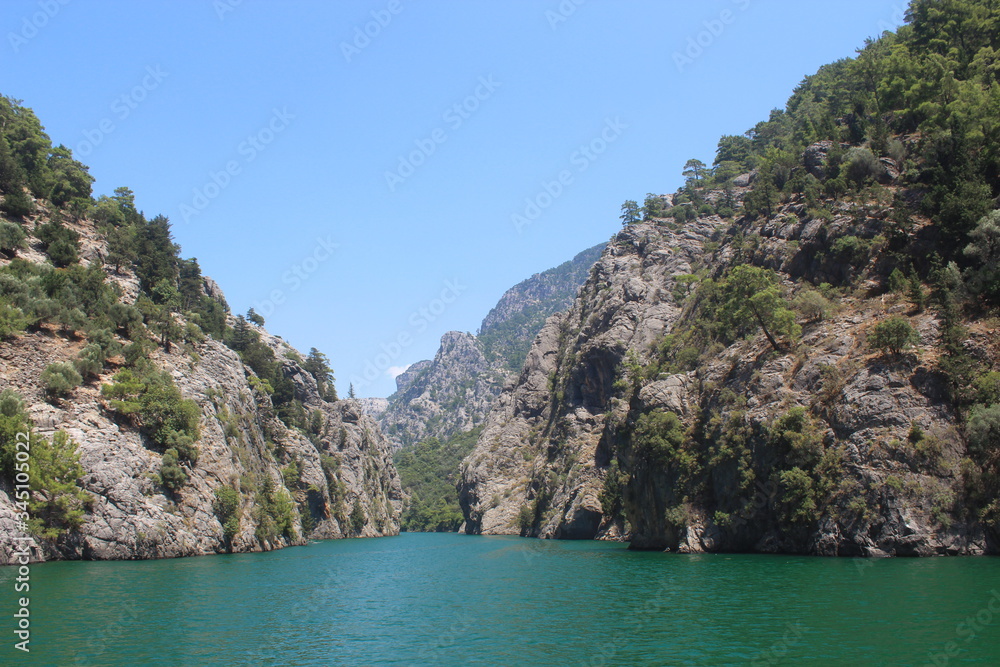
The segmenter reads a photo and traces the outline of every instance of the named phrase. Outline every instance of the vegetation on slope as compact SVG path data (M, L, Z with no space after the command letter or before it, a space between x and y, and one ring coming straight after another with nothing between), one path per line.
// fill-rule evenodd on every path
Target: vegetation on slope
M563 310L571 304L580 286L586 279L591 266L600 256L606 244L601 244L580 253L573 259L521 282L506 293L499 304L486 317L477 336L487 360L491 365L501 364L502 368L512 373L519 373L533 341L548 317ZM508 301L512 301L512 312L502 312Z
M133 191L120 186L111 196L92 197L92 177L65 146L54 146L34 113L15 99L0 96L0 269L0 342L27 333L49 333L71 343L84 342L75 358L50 364L41 374L42 387L51 402L70 400L80 384L97 383L110 368L120 369L101 391L106 409L123 422L141 430L162 455L160 482L172 493L187 484L189 468L197 463L200 414L195 402L183 399L171 376L159 370L149 356L158 346L169 352L176 346L196 360L196 346L209 336L230 345L257 376L250 381L270 395L281 420L315 437L315 415L308 415L293 394L293 386L255 328L264 320L252 311L229 327L229 305L209 295L197 259L183 259L172 238L170 221L161 214L150 219L136 208ZM32 458L30 498L33 535L51 540L80 525L85 494L75 483L83 472L75 457L75 445L59 432L50 441L35 434L18 395L8 391L5 395L0 435L0 481L8 489L16 488L18 433L31 434ZM327 357L314 348L306 359L294 358L315 378L322 396L331 401L337 398ZM100 250L81 263L83 236L96 228ZM135 274L140 290L134 303L124 299L119 280ZM46 262L32 262L19 255L36 250L45 254ZM284 531L287 511L279 507L276 532Z
M798 346L799 324L821 319L847 295L908 300L914 315L931 306L941 327L931 355L968 441L968 457L955 472L964 481L967 498L948 500L949 507L965 507L988 526L1000 528L1000 447L996 417L1000 412L1000 374L991 356L969 352L969 327L1000 314L1000 212L994 210L1000 188L1000 6L994 0L913 0L901 30L868 42L856 57L827 65L798 85L787 105L743 135L721 138L712 168L695 159L686 164L687 184L668 202L650 195L641 208L632 200L622 206L625 225L644 219L675 227L704 214L732 218L733 225L710 250L725 249L721 269L709 274L707 263L678 290L686 311L681 324L661 343L654 363L645 368L626 362L618 388L633 399L642 385L664 373L695 369L744 336L762 331L776 354L809 355ZM861 515L866 510L857 490L844 482L844 449L824 442L824 396L833 397L845 381L837 368L828 368L819 399L808 409L797 406L768 426L745 420L745 397L707 386L696 422L683 429L676 418L640 414L628 432L620 463L635 475L666 474L677 502L667 512L667 522L683 526L686 503L711 496L711 470L735 465L741 491L715 500L717 526L746 520L753 508L736 500L749 496L756 479L778 490L785 526L811 524L833 509L836 498ZM872 350L898 361L917 338L907 315L876 322L867 340ZM812 221L825 223L819 241L808 246L789 241L785 257L769 254L767 244L777 228ZM942 443L915 425L908 440L929 461L938 461ZM621 512L624 478L614 469L607 477L604 497L607 512ZM755 455L763 443L778 454L764 465ZM847 224L829 225L848 216Z
M455 532L461 526L463 519L456 488L460 463L474 448L482 427L456 434L443 443L433 437L423 441L411 448L401 450L396 453L395 462L404 492L410 495L401 519L401 529L410 532Z

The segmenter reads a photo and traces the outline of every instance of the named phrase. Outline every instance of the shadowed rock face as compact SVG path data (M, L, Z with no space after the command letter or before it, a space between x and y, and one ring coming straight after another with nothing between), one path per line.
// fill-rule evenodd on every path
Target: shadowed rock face
M236 352L210 338L192 345L190 354L178 346L153 352L152 361L172 376L183 397L194 400L201 410L198 462L186 468L189 480L178 492L170 492L158 482L162 451L129 422L108 409L100 394L100 385L109 382L118 368L109 367L99 378L74 390L69 397L50 404L43 392L40 374L49 363L72 359L84 343L37 330L0 343L0 388L12 388L24 398L37 431L48 438L57 430L65 430L77 444L84 475L79 483L91 499L82 528L51 545L27 541L34 560L63 559L138 559L268 550L303 543L308 539L398 534L402 494L391 456L391 446L371 417L365 416L356 400L324 402L311 375L290 358L297 355L288 344L260 329L261 340L271 347L307 411L319 414L320 434L311 439L279 422L269 396L250 387L251 370L244 366ZM292 531L275 537L260 537L261 514L257 491L269 481L274 493L287 494L292 501ZM21 538L10 488L0 488L0 564L9 564ZM213 506L216 490L226 486L239 491L241 519L236 533L228 543ZM94 258L105 252L98 236L86 221L77 224ZM127 297L139 293L136 277L126 271L113 277ZM352 528L349 515L356 504L364 515L359 531ZM282 473L295 460L301 470L297 480L286 480ZM205 293L223 302L222 293L212 280L206 280Z
M476 448L463 463L459 491L468 533L529 535L565 539L628 539L635 548L686 551L756 551L848 556L974 554L995 549L964 506L959 465L967 450L935 364L933 347L940 326L933 313L911 314L906 303L853 296L840 298L840 308L821 321L803 322L803 336L795 351L775 352L760 334L703 357L693 372L638 377L627 367L646 368L657 359L656 346L691 315L675 278L700 268L716 278L740 261L775 268L791 290L797 277L825 278L848 275L854 268L808 260L824 248L831 228L858 234L877 227L870 221L851 221L836 208L829 224L797 217L799 202L791 201L770 221L745 231L761 234L754 247L733 248L729 222L713 217L700 218L683 226L640 224L626 228L609 244L570 310L550 318L534 342L519 377L507 383L487 419ZM788 520L788 491L778 474L790 456L770 430L794 406L806 407L820 450L837 466L831 475L836 487L822 498L813 522ZM674 412L701 449L698 490L689 493L677 464L652 465L638 454L633 441L637 419L644 414ZM917 352L891 359L872 352L865 341L871 323L890 314L907 314L922 338ZM720 435L727 429L738 434L745 460L711 449L734 438ZM910 441L914 423L927 435L917 445ZM792 213L800 222L778 228L773 220L791 220ZM982 340L973 329L968 346Z
M536 338L519 377L507 385L488 418L476 448L464 463L459 491L467 522L466 533L522 534L589 540L600 534L615 534L613 527L602 527L603 515L599 498L604 471L597 463L610 418L628 409L615 397L619 368L629 351L645 354L680 312L668 293L673 276L691 272L691 265L722 221L709 220L690 225L683 233L665 235L651 225L635 225L624 230L607 247L568 312L551 317ZM533 525L526 529L523 514L530 514Z

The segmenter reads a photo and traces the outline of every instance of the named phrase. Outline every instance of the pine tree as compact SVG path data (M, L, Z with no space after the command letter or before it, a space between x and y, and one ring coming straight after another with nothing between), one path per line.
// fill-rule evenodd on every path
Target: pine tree
M306 360L303 364L303 368L312 375L316 381L321 394L326 400L337 400L336 390L334 386L335 378L329 363L327 356L314 347L311 348Z
M624 226L630 225L639 222L641 218L639 204L634 200L626 200L623 204L621 209L622 213L620 217Z
M186 311L195 309L204 295L202 287L203 283L202 273L196 257L191 259L178 261L178 279L177 284L181 300L181 308Z
M246 351L255 341L254 334L243 315L236 316L236 323L232 330L229 343L229 347L238 352Z
M252 306L248 311L246 316L246 320L258 326L264 326L265 322L264 318L255 311L255 310Z
M137 259L135 230L132 226L112 228L107 235L108 252L107 263L114 267L115 272L119 272L122 266L133 265Z
M160 215L147 222L140 222L137 227L136 240L138 258L136 264L136 273L139 278L142 289L148 292L163 279L176 283L177 275L177 258L178 248L173 242L168 218Z
M699 159L689 159L684 167L683 176L690 182L692 182L697 185L702 182L707 171L707 165Z

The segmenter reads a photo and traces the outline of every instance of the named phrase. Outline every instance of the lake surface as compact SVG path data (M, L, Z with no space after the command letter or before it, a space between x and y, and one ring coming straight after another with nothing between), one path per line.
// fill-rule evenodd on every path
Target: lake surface
M31 567L31 654L14 651L14 568L0 568L3 628L0 664L53 665L551 665L766 665L789 664L844 665L1000 664L1000 559L962 558L864 560L752 555L686 555L629 552L622 544L434 534L405 534L394 538L330 541L268 553L135 562L62 562Z

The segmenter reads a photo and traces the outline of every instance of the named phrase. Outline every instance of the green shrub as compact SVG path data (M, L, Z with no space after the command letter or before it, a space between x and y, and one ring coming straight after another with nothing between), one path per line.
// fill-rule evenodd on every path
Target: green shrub
M870 150L863 148L850 148L845 155L843 168L845 176L850 180L860 185L877 177L883 170L878 159Z
M685 429L679 417L672 411L646 413L640 416L632 435L632 446L636 457L646 465L658 467L665 467L679 460L685 437Z
M1000 372L994 371L988 371L977 376L973 382L973 386L976 392L977 398L977 402L986 405L996 403L1000 403Z
M79 308L70 308L64 307L59 309L56 315L55 320L60 324L62 331L76 336L76 332L83 330L88 325L88 318L85 312Z
M972 261L972 265L966 272L966 285L973 294L983 297L987 301L994 304L1000 302L1000 230L1000 211L994 211L981 219L969 235L970 242L964 249L964 255Z
M628 475L620 470L617 459L614 459L605 475L599 497L603 514L607 517L617 516L621 513L623 504L623 491L628 481Z
M532 505L521 505L516 520L517 526L522 534L527 534L533 527L535 519L535 511Z
M919 342L919 337L916 331L905 318L894 316L876 324L868 336L868 342L871 347L886 353L898 355L905 349Z
M890 291L899 294L901 294L907 291L909 284L905 274L897 268L891 272L889 279L889 287Z
M902 493L904 489L904 484L901 479L893 475L886 476L885 482L886 486L892 489L897 493Z
M18 189L3 196L3 203L0 203L0 210L12 217L24 219L24 217L34 212L34 205L30 197L18 187Z
M170 429L167 429L164 433L163 441L159 444L168 448L176 451L179 459L195 464L198 460L199 452L194 440L190 435Z
M70 393L73 389L81 384L82 378L72 364L67 362L56 362L47 366L43 371L41 375L41 380L47 393L52 396L64 396Z
M280 534L290 538L295 535L295 524L294 505L292 500L284 489L275 490L273 482L269 476L264 476L255 499L254 518L257 523L255 535L259 541L273 542Z
M223 533L225 541L230 542L239 531L240 513L240 493L229 486L216 489L214 493L215 497L213 504L213 509L223 527Z
M13 481L15 472L16 454L18 447L17 443L23 441L23 434L30 430L30 422L25 403L19 394L10 388L5 388L0 393L0 475L9 481Z
M59 431L49 440L34 435L31 440L30 487L33 493L29 508L30 519L28 523L29 531L36 536L54 541L66 532L75 530L83 524L84 511L90 500L88 495L77 485L85 470L80 466L76 443L71 440L67 433Z
M688 524L690 520L689 508L682 503L666 508L664 512L664 522L668 525L678 529L684 529Z
M792 408L771 427L769 437L770 442L785 455L791 464L806 469L811 469L816 466L823 454L823 439L821 431L816 425L813 418L804 407L797 406Z
M104 352L98 344L91 343L83 349L73 363L75 368L80 375L84 377L93 377L99 375L103 369L105 358Z
M15 256L18 249L24 246L25 235L21 226L15 223L7 221L0 221L0 251L9 257Z
M702 352L698 348L691 346L685 346L676 353L673 366L676 371L681 373L696 369Z
M193 443L200 437L199 425L201 413L197 403L189 399L184 400L169 373L153 371L141 374L126 368L115 375L112 383L101 387L102 396L109 400L110 408L122 414L138 418L139 424L156 443L164 447L173 447L182 458L193 461L197 458Z
M991 453L1000 448L1000 403L989 406L979 405L973 409L965 428L970 450L979 453Z
M863 265L868 259L871 247L871 242L854 235L848 235L837 238L831 245L831 253L840 260L855 266Z
M179 464L177 451L173 449L167 449L162 456L160 475L161 481L163 485L172 491L176 491L184 486L187 482L188 478L187 474Z
M792 306L809 321L821 321L828 315L832 307L831 302L816 290L808 289L795 296Z
M356 499L350 514L349 519L351 529L354 534L360 534L364 528L367 520L364 510L360 503L360 499Z
M125 334L132 340L136 340L136 335L142 324L142 315L140 311L132 305L120 303L114 303L109 308L108 315L110 320L114 323L116 330Z
M301 467L298 460L292 460L288 466L282 469L281 474L286 488L293 489L298 485L301 474Z
M57 267L66 267L77 262L79 258L77 243L69 239L61 238L55 241L47 247L46 251L53 264Z
M781 507L781 513L782 519L790 523L810 523L816 519L816 513L817 509L813 479L803 469L795 467L780 473L780 482L782 490Z
M13 337L22 332L28 324L28 320L21 309L12 306L6 303L0 302L0 340Z

